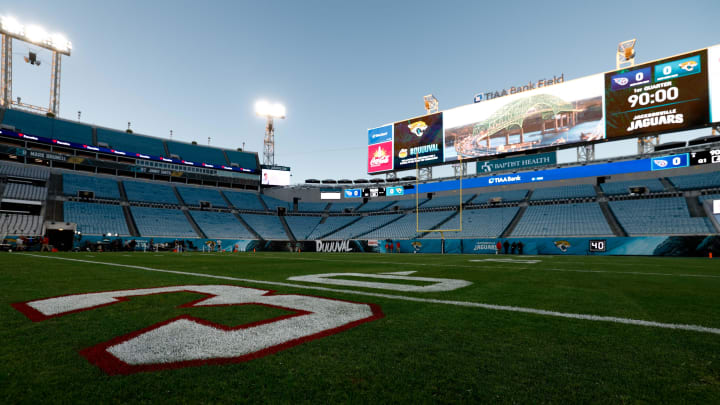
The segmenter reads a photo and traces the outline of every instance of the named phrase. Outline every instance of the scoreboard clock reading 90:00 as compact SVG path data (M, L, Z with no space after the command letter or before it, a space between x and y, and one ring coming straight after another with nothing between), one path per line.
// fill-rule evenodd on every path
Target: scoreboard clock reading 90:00
M605 74L606 136L610 139L706 126L710 120L708 79L707 50L702 50Z

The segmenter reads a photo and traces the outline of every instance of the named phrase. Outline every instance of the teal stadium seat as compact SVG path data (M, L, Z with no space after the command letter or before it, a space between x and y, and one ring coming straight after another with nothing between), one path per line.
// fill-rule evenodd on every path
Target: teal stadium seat
M162 139L146 136L129 134L129 133L111 130L103 128L97 128L97 139L98 143L105 143L112 149L116 149L125 152L138 153L155 156L164 156L166 155Z
M82 144L87 145L92 145L92 127L90 126L60 119L54 119L39 115L17 110L7 109L5 113L2 123L14 127L20 132L38 136Z

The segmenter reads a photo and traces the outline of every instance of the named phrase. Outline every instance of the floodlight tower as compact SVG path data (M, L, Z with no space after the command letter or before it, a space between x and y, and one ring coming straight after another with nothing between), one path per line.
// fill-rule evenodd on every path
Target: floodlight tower
M264 142L263 165L274 165L274 118L284 119L286 116L286 110L284 106L278 103L272 104L266 101L258 101L255 105L255 111L257 115L266 118L267 120L265 131Z
M71 56L72 44L61 34L50 34L41 27L34 25L25 26L12 17L6 16L0 16L0 33L2 45L2 50L0 58L0 106L8 108L15 104L17 107L51 113L55 116L59 116L61 55ZM50 50L52 54L50 101L48 108L35 106L12 100L12 39L15 39Z

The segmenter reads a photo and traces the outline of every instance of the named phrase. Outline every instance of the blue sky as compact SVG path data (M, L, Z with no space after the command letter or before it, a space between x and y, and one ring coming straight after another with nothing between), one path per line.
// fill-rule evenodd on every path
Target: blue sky
M260 98L284 103L289 115L276 126L276 164L292 166L294 184L308 178L366 178L366 128L423 114L422 95L434 93L442 110L470 103L475 92L495 90L562 73L567 80L614 69L614 51L618 41L638 37L638 63L720 43L720 1L695 1L514 2L453 1L373 1L351 2L325 1L75 1L4 0L0 12L66 35L73 43L73 56L63 59L61 117L75 119L82 110L82 121L124 130L130 120L134 132L167 138L172 128L173 139L207 144L208 135L212 145L262 152L264 121L254 115L253 105ZM29 47L15 42L14 96L33 104L49 104L50 54L39 52L43 63L39 68L21 62ZM598 148L598 156L636 151L633 141ZM684 136L709 134L709 129ZM576 155L573 149L562 156Z

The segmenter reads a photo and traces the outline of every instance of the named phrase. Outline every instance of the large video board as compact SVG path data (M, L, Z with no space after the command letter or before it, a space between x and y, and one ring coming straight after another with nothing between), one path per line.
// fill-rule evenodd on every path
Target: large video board
M446 162L457 160L459 155L465 159L482 157L550 146L571 144L604 139L603 102L603 75L595 75L550 86L498 98L485 102L458 107L444 112Z
M373 174L385 172L414 169L417 161L420 166L438 165L462 160L481 160L490 156L539 149L572 147L587 143L694 129L720 122L720 45L619 70L550 85L536 88L478 103L462 106L434 114L400 122L369 130L368 173Z
M607 138L615 138L681 130L705 126L710 122L707 50L702 50L605 74Z

